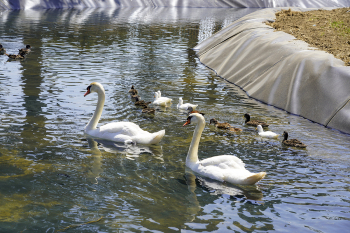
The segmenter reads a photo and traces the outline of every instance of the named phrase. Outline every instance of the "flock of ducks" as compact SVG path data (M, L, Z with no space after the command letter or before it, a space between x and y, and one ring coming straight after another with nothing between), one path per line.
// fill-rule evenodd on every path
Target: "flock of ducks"
M6 55L10 58L8 59L17 60L23 60L26 56L31 50L31 46L30 45L26 45L26 47L21 49L20 48L18 54L8 54L7 55L6 50L2 45L1 43L0 45L0 55Z
M199 105L189 104L184 104L180 96L177 108L180 109L189 110L187 120L183 125L183 127L192 123L196 125L186 159L186 166L202 176L208 177L223 182L227 182L235 184L250 185L255 184L265 177L266 173L264 172L253 173L247 170L243 161L238 157L231 155L223 155L215 156L202 160L198 160L198 149L201 136L205 126L205 121L204 114L194 109ZM151 133L142 129L136 124L132 122L112 122L97 128L97 125L100 119L105 101L105 91L102 85L97 82L93 82L88 86L84 97L92 93L97 93L98 97L97 105L93 116L85 127L84 132L93 137L124 143L137 144L154 144L159 143L166 133L164 129L157 132ZM132 86L129 92L136 105L143 108L142 112L150 113L154 114L155 109L148 106L151 105L167 106L173 99L166 97L162 97L160 90L154 93L155 98L153 102L147 102L141 99L137 90ZM265 122L255 120L251 120L249 114L245 114L245 124L257 127L259 135L263 137L277 138L279 134L269 131L264 131L262 127L269 127ZM220 129L241 133L242 129L236 128L227 123L220 123L214 117L209 123ZM284 138L282 142L284 145L304 148L307 146L296 139L288 139L288 132L283 133Z

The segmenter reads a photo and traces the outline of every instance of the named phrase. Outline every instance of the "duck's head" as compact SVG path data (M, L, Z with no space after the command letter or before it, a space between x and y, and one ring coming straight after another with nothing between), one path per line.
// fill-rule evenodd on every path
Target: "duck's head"
M185 122L183 126L185 126L192 123L196 124L200 122L205 122L205 120L202 114L200 113L191 113L188 117L186 122Z
M32 47L30 45L26 45L26 49L30 49Z
M259 133L264 131L263 130L263 129L261 125L257 125L257 129Z
M84 97L89 94L93 92L98 92L103 91L104 93L104 89L103 87L100 83L96 82L94 82L90 84L87 88L87 90L85 94L84 93Z
M245 123L246 122L250 121L250 116L247 112L245 115L244 113L244 118L246 119Z
M210 124L217 124L218 122L215 118L211 118L213 119L210 119Z
M284 138L284 140L287 140L288 138L288 132L286 131L284 131L282 135Z

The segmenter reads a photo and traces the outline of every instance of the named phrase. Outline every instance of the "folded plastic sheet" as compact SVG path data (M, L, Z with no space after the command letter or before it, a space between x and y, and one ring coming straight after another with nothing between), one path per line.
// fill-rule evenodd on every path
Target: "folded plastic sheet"
M337 129L343 132L350 133L350 66L344 66L344 62L325 52L311 47L305 42L297 40L293 36L276 30L262 22L275 20L275 12L281 9L265 9L250 14L243 17L195 47L200 61L213 70L221 77L245 90L248 95L265 103L285 110L291 113L299 115L318 123ZM304 10L306 9L291 8L295 10Z
M47 9L52 8L80 8L84 7L97 8L126 7L205 7L203 8L217 7L252 8L262 8L285 7L299 7L308 8L312 7L316 8L323 7L346 7L350 6L350 0L77 0L15 0L2 0L0 3L0 9L24 9L43 8Z

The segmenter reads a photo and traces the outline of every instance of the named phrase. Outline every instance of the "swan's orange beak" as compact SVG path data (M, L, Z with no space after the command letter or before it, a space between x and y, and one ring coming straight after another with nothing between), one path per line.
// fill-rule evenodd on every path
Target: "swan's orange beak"
M191 123L191 120L189 119L185 122L187 123L184 123L183 127Z
M90 94L90 89L88 89L86 93L85 92L84 97L89 94Z

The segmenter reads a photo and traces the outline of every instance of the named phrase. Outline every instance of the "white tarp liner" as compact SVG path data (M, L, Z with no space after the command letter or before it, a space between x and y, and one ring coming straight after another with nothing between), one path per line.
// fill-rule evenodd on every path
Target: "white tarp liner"
M350 66L344 66L344 62L325 52L312 48L306 43L286 33L277 31L263 23L268 20L274 20L276 11L281 9L264 9L245 16L241 18L195 47L200 61L213 70L220 76L230 82L242 88L250 96L263 102L285 110L291 113L299 115L326 126L337 129L343 132L350 133ZM306 9L292 8L292 10L304 10Z
M104 8L119 7L202 7L206 8L213 7L223 7L246 8L263 8L286 7L318 8L323 7L350 7L350 0L0 0L0 9L20 9L43 8L47 9L52 8L79 8L86 7L95 8L100 7Z

